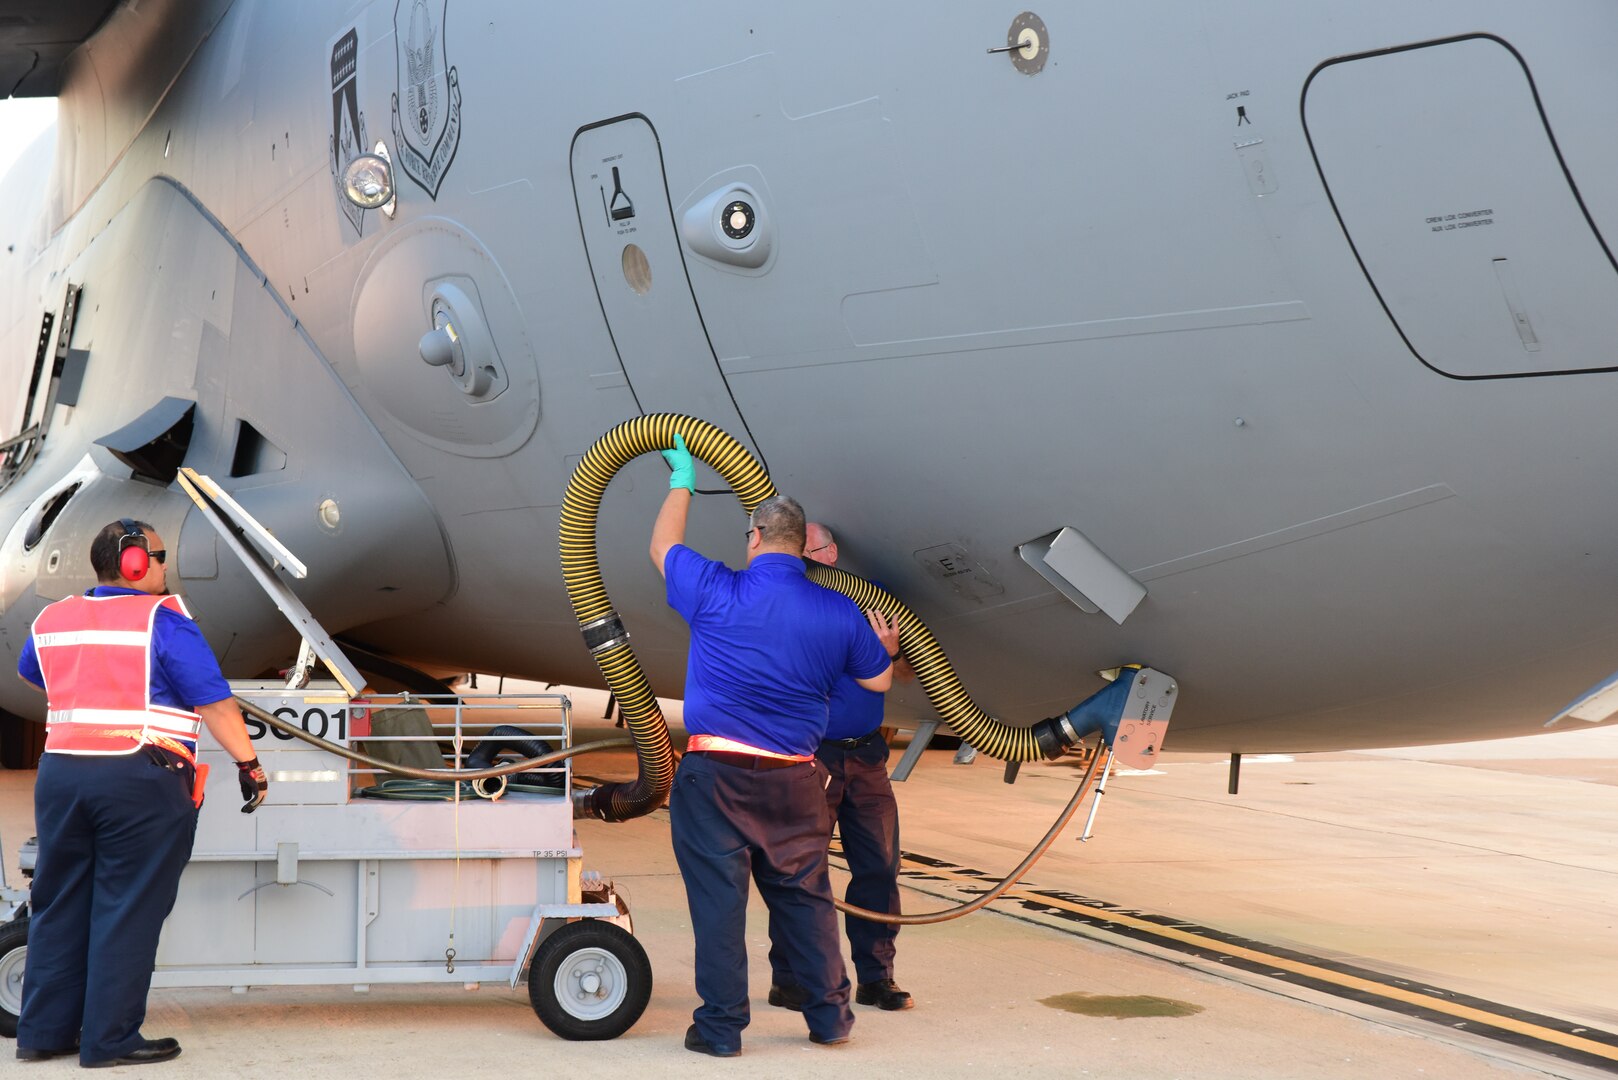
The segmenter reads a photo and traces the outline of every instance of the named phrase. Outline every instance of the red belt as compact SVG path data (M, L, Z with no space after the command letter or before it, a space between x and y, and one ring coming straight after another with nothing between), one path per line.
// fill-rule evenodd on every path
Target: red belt
M805 761L732 752L700 750L687 751L688 756L694 754L725 765L752 770L775 770L805 764Z

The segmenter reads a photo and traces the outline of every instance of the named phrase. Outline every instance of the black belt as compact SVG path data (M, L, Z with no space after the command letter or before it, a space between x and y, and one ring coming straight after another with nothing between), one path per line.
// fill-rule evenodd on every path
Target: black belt
M194 768L193 764L173 752L161 747L149 743L143 744L141 748L153 763L167 770L175 772L182 772L188 767Z
M696 750L687 753L699 755L719 763L751 770L771 770L806 764L806 762L735 752Z
M862 737L849 739L823 739L820 745L824 747L831 747L848 750L862 748L875 742L880 736L880 728Z

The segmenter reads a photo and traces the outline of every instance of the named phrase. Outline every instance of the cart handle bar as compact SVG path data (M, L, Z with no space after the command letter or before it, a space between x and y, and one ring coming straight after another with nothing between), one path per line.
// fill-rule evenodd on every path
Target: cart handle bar
M416 779L474 781L494 778L558 763L575 756L602 750L633 745L633 740L625 735L579 744L536 757L523 759L479 770L453 769L422 769L390 763L317 736L281 718L238 696L235 701L245 713L278 730L328 752L401 776Z

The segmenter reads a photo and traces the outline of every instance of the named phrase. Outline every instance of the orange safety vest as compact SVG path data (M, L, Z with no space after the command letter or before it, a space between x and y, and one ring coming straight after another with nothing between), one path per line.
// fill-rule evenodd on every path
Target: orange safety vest
M150 702L152 634L158 608L165 607L189 619L189 613L178 596L120 595L101 597L72 596L47 606L33 623L32 634L45 682L48 704L45 752L81 755L125 755L148 745L158 745L194 762L194 755L182 740L196 742L201 718L193 712Z

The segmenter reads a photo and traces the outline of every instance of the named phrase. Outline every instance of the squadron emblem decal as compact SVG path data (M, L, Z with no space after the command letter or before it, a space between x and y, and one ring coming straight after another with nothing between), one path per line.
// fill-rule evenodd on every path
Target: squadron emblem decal
M332 132L330 143L330 162L338 205L358 234L363 234L364 209L353 204L343 195L343 175L350 162L368 150L364 116L358 106L357 81L358 54L356 29L352 28L336 40L331 52L332 100L333 113Z
M461 125L461 100L456 69L448 66L444 42L444 31L448 0L397 0L394 21L398 77L397 91L392 98L392 127L399 150L399 167L434 199L457 151Z

